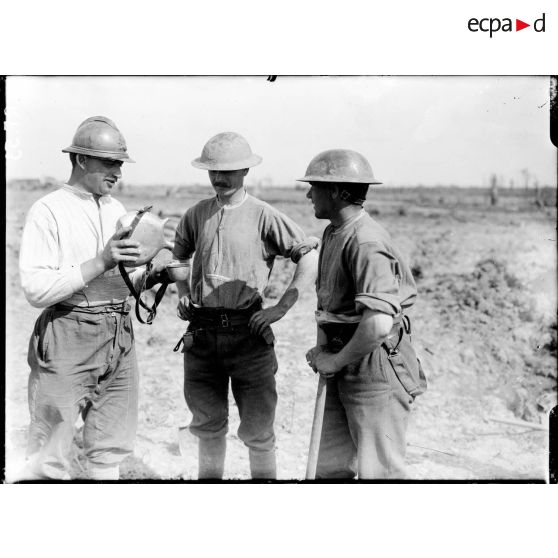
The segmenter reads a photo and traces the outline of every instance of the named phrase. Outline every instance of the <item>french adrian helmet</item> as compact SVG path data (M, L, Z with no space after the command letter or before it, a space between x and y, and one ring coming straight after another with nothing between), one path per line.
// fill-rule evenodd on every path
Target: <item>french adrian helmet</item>
M87 119L79 125L70 146L62 150L62 152L80 154L95 157L127 162L131 163L135 161L130 158L127 152L127 147L124 137L113 121L103 116L95 116Z

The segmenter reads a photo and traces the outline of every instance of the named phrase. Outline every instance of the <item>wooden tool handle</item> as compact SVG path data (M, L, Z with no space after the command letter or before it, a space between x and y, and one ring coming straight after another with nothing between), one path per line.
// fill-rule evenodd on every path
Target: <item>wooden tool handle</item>
M322 428L325 404L327 388L327 380L323 376L319 375L319 379L312 427L306 474L306 480L315 480Z

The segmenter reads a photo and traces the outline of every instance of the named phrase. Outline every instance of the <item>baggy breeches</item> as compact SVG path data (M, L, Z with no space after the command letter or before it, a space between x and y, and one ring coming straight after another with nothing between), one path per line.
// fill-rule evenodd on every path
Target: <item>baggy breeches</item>
M408 393L399 378L398 373L403 379L402 370L395 372L394 367L404 366L417 367L412 373L418 377L418 366L414 350L407 335L404 335L399 346L403 359L392 365L384 348L380 347L357 363L348 366L327 381L327 391L316 478L353 478L357 475L359 479L406 479L405 462L407 425L414 397Z
M112 478L122 460L132 453L137 426L138 400L138 372L131 318L127 312L122 313L122 306L78 309L67 309L59 305L45 309L38 319L29 343L28 360L31 370L29 381L29 405L31 420L29 433L28 456L33 456L37 473L47 478L70 479L70 464L76 421L81 412L83 419L83 450L93 478L103 478L103 470L107 471L105 478Z
M251 334L247 326L242 326L228 332L206 330L196 333L194 344L184 355L185 376L184 391L187 404L193 415L190 431L198 437L207 440L225 436L228 430L228 391L230 378L232 392L238 407L240 418L238 436L251 450L263 452L274 451L275 437L273 426L277 401L275 374L277 370L277 362L273 346L266 343L261 336Z

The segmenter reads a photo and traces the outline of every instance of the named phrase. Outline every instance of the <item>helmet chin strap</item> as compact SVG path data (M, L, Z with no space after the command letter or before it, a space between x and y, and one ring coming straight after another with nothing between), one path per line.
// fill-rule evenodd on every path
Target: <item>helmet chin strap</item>
M157 291L153 305L149 307L141 300L141 295L145 288L151 269L151 261L146 265L146 272L144 275L138 292L136 291L122 262L119 262L118 267L121 275L130 292L136 301L135 308L135 313L137 318L140 323L150 325L156 315L156 310L164 295L168 284L167 282L163 282ZM132 230L122 238L130 238L143 215L150 211L153 206L145 206L137 212L130 226ZM140 305L143 309L148 311L148 315L145 320L141 317L140 310Z
M365 199L354 196L352 193L347 190L343 189L340 193L339 197L343 200L356 205L363 206Z

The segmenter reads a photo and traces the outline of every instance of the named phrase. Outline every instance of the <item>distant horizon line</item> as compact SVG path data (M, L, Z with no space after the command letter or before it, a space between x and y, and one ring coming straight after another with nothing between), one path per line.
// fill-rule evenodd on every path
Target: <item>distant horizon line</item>
M400 188L471 188L475 189L490 188L490 185L474 184L470 184L464 185L452 183L425 184L421 183L415 184L401 184L385 183L379 186L379 189ZM191 188L202 189L211 187L209 183L205 184L195 183L135 183L124 181L120 182L127 191L130 188L149 188L153 187L178 189L179 188ZM52 177L33 178L29 177L6 179L6 184L9 188L12 183L20 183L24 182L35 183L39 182L43 186L50 186L56 184L65 184L64 180L56 179ZM306 187L304 183L296 181L291 184L264 184L258 185L250 184L246 185L247 189L263 190L276 188L281 189L293 189L302 190ZM498 189L522 190L529 189L535 189L535 185L531 184L527 187L521 184L515 184L511 186L508 184L497 184ZM538 188L555 188L557 184L539 184Z

